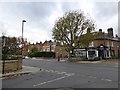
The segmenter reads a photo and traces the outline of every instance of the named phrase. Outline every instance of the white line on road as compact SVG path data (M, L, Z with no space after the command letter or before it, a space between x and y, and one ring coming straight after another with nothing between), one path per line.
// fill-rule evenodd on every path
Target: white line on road
M101 80L107 81L111 82L113 80L107 79L102 78Z
M73 76L75 74L70 74L72 75L69 75L61 77L51 80L44 82L34 85L32 86L34 87L42 85L56 81L63 79L67 77Z
M49 71L53 73L55 71L51 70Z
M70 73L68 74L64 74L68 76L75 75L75 73Z
M59 73L59 71L55 71L55 73Z
M92 76L87 76L90 78L95 78L96 79L98 77Z
M64 74L60 72L59 72L56 74Z
M56 74L66 74L66 72L59 72Z
M51 72L49 70L45 70L47 72Z

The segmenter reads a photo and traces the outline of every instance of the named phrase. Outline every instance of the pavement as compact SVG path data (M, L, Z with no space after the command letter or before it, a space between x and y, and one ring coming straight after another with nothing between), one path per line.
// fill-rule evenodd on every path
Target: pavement
M106 59L108 60L104 60L92 61L88 60L90 61L79 61L76 63L96 63L109 64L113 64L118 63L119 60L117 59Z
M4 79L16 76L24 75L32 73L35 73L39 71L42 71L42 69L37 67L23 66L22 65L22 69L17 71L12 72L3 74L0 74L0 79Z

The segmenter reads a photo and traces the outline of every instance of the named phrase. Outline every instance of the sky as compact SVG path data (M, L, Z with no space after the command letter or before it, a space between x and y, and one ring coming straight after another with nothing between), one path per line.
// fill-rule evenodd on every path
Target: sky
M61 17L67 12L71 10L80 10L84 11L85 15L87 15L89 13L91 17L95 22L96 27L96 31L98 31L100 29L107 33L107 29L111 27L113 28L114 34L118 34L118 0L103 0L105 1L97 0L89 0L89 3L87 0L81 1L83 0L65 0L67 1L57 0L53 1L53 0L46 1L46 0L42 1L44 0L37 1L39 0L28 0L30 1L24 0L10 0L12 1L6 0L1 0L0 3L0 35L2 35L2 33L7 36L13 36L17 37L22 36L22 20L26 20L26 22L24 24L24 32L23 36L25 39L26 37L28 42L34 43L38 42L52 39L52 28L53 28L56 21L59 17Z

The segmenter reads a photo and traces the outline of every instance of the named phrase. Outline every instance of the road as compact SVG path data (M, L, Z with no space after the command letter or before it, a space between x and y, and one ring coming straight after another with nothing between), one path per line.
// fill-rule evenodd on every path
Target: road
M37 72L32 74L23 76L15 77L3 80L3 88L118 88L118 67L114 66L114 65L96 64L81 64L66 62L67 61L56 62L58 61L53 59L49 60L36 60L38 59L31 60L27 60L29 59L25 60L24 59L23 64L26 66L37 67L42 68L42 71Z

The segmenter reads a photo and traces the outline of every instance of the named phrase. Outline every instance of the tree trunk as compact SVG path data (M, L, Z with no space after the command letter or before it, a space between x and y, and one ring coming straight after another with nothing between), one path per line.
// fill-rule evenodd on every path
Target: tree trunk
M68 57L68 61L70 61L70 60L71 55L69 51Z

